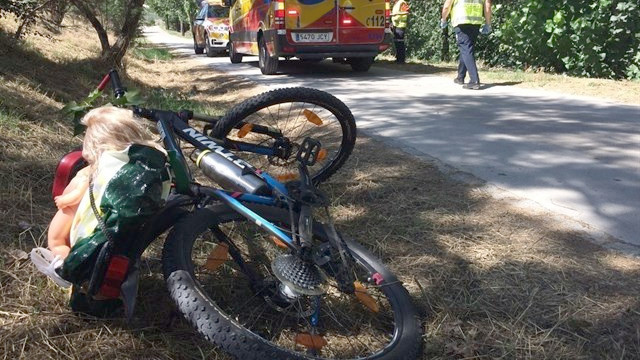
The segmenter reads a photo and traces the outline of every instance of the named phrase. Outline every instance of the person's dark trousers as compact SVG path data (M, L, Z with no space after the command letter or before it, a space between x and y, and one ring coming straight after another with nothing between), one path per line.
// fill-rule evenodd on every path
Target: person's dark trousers
M460 52L460 57L458 69L458 79L464 80L467 72L469 73L470 83L480 83L474 55L474 45L479 33L480 25L461 24L454 28L456 36L457 42Z
M395 27L394 30L394 42L396 50L396 63L405 63L406 50L405 41L404 36L405 38L405 28L401 28Z

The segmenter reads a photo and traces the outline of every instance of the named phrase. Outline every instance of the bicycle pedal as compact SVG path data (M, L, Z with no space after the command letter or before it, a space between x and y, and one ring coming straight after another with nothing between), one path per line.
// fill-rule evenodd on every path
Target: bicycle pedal
M303 140L296 157L298 161L307 166L312 166L315 164L323 150L320 141L308 137ZM326 157L326 152L321 156Z

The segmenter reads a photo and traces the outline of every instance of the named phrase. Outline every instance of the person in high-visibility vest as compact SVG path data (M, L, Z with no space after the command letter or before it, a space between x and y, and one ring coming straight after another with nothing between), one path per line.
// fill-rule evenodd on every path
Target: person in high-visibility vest
M406 0L397 0L393 7L391 14L391 18L394 34L394 42L396 50L396 63L404 63L406 58L405 31L408 23L409 5Z
M442 15L440 25L443 29L447 27L449 15L451 15L451 24L454 28L457 42L460 52L460 57L457 76L453 81L458 84L463 84L463 88L477 90L481 87L474 55L474 48L475 42L479 34L488 35L491 31L491 0L445 0L442 11ZM464 81L467 71L471 80L466 85Z

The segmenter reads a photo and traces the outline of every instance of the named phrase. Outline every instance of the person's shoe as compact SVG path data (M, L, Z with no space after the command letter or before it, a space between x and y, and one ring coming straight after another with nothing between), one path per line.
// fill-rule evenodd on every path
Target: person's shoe
M453 82L456 84L463 85L464 83L464 79L456 78L454 78Z
M63 263L63 259L58 255L54 255L49 249L43 248L33 248L30 254L30 258L38 270L49 277L59 286L66 288L70 287L72 284L61 277L56 271Z
M465 89L476 90L480 90L481 88L481 84L479 83L468 83L461 86Z

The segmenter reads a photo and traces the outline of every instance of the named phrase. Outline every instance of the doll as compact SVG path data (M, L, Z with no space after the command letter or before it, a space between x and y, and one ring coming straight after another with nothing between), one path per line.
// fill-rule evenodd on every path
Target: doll
M31 259L39 270L51 278L60 286L67 287L72 284L67 279L80 280L73 272L81 264L86 268L91 260L89 256L107 237L102 230L91 204L89 193L90 188L102 222L110 224L114 228L112 236L119 239L127 236L119 233L134 229L145 217L157 210L161 201L168 193L168 178L165 174L166 151L154 142L152 136L141 124L142 120L135 118L132 111L110 106L104 106L90 111L83 117L82 124L86 126L82 154L88 165L72 179L62 194L54 199L58 210L50 224L48 234L48 248L34 248L31 253ZM68 262L70 256L74 264L62 266ZM79 254L76 248L82 249Z

